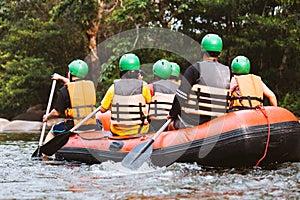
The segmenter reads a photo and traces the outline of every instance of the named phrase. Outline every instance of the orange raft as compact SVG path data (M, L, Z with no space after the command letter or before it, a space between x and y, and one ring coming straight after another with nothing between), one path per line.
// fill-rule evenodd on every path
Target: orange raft
M172 131L164 132L153 142L153 152L151 155L151 162L157 166L167 166L175 162L195 162L201 165L219 167L249 167L257 165L262 166L266 166L272 164L287 162L300 162L300 124L297 118L289 111L283 108L267 106L261 109L235 111L214 119L201 125L189 128ZM84 132L76 132L70 137L68 143L59 150L56 154L56 159L63 159L69 161L77 161L92 164L111 160L119 163L136 145L146 142L154 134L149 134L132 137L112 137L109 131L86 131ZM105 129L108 130L109 119L109 115L106 115L103 119Z

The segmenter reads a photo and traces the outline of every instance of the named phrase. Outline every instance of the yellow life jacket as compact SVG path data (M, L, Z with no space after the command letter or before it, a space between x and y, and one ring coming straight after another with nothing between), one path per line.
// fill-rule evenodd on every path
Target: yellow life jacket
M260 77L252 74L247 74L249 75L243 75L235 76L238 86L237 90L235 90L232 94L230 108L235 109L255 108L263 103L263 85Z
M175 83L169 80L160 80L151 84L153 84L153 89L154 95L151 100L151 102L149 108L149 119L154 120L165 120L171 108L178 85Z
M95 89L94 85L92 81L84 80L79 80L81 81L67 83L67 88L69 93L70 99L71 108L68 108L65 112L66 116L72 118L74 121L74 125L78 124L81 120L91 113L95 109L96 101L96 96ZM85 122L85 125L92 124L96 124L95 119L90 118L90 119Z
M142 91L143 85L143 81L135 79L122 79L114 82L114 95L111 106L111 131L116 134L121 135L129 135L134 134L143 133L148 131L148 126L143 126L148 124L147 118L148 112L148 108L146 104L145 98L143 96Z
M229 90L227 89L201 85L199 84L195 84L197 85L193 85L186 104L181 108L188 114L199 115L203 115L216 117L224 115L227 112L228 108L228 104Z

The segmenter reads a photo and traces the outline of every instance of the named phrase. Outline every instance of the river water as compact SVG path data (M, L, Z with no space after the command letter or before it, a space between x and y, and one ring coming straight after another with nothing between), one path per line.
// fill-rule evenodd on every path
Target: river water
M0 153L1 157L0 166L0 199L96 199L181 199L299 199L300 189L300 163L286 163L275 166L269 169L254 168L246 169L224 169L206 168L196 164L176 163L168 167L156 168L146 167L134 172L121 167L120 163L107 162L100 164L90 165L50 160L36 161L30 159L31 155L38 146L39 134L26 134L0 133Z

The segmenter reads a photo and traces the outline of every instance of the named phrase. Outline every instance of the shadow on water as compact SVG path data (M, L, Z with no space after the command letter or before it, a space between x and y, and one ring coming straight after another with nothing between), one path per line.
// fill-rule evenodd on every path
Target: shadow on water
M133 171L122 168L121 163L108 162L92 165L81 164L76 162L71 162L51 160L35 161L29 158L38 145L39 134L15 134L11 135L7 134L0 134L1 161L0 162L0 199L83 199L83 198L94 199L211 199L297 199L300 191L300 163L286 163L262 169L260 168L243 168L239 169L231 168L212 168L200 166L196 164L180 163L175 163L168 167L160 168L146 165L137 171Z

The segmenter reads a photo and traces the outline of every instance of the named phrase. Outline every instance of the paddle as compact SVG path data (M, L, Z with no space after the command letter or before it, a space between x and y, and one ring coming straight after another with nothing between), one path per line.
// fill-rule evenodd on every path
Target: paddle
M55 153L68 142L69 138L73 133L73 131L75 131L77 129L90 118L94 115L100 110L101 106L99 106L99 107L87 116L81 121L71 129L68 131L57 135L45 144L42 146L40 151L46 155L49 156L53 155Z
M152 138L151 138L146 142L140 144L133 148L125 157L122 161L122 166L123 166L130 169L135 170L142 166L142 165L145 161L149 159L152 153L153 149L152 145L155 140L165 129L170 123L172 120L173 119L168 119L168 121L154 134Z
M31 157L39 157L41 156L40 147L41 147L43 142L44 136L46 125L48 123L44 122L42 128L41 134L40 136L39 143L38 147L32 155ZM52 101L53 97L56 84L56 80L53 80L52 83L52 85L49 98L48 100L48 104L46 110L46 115L48 115L49 114Z

